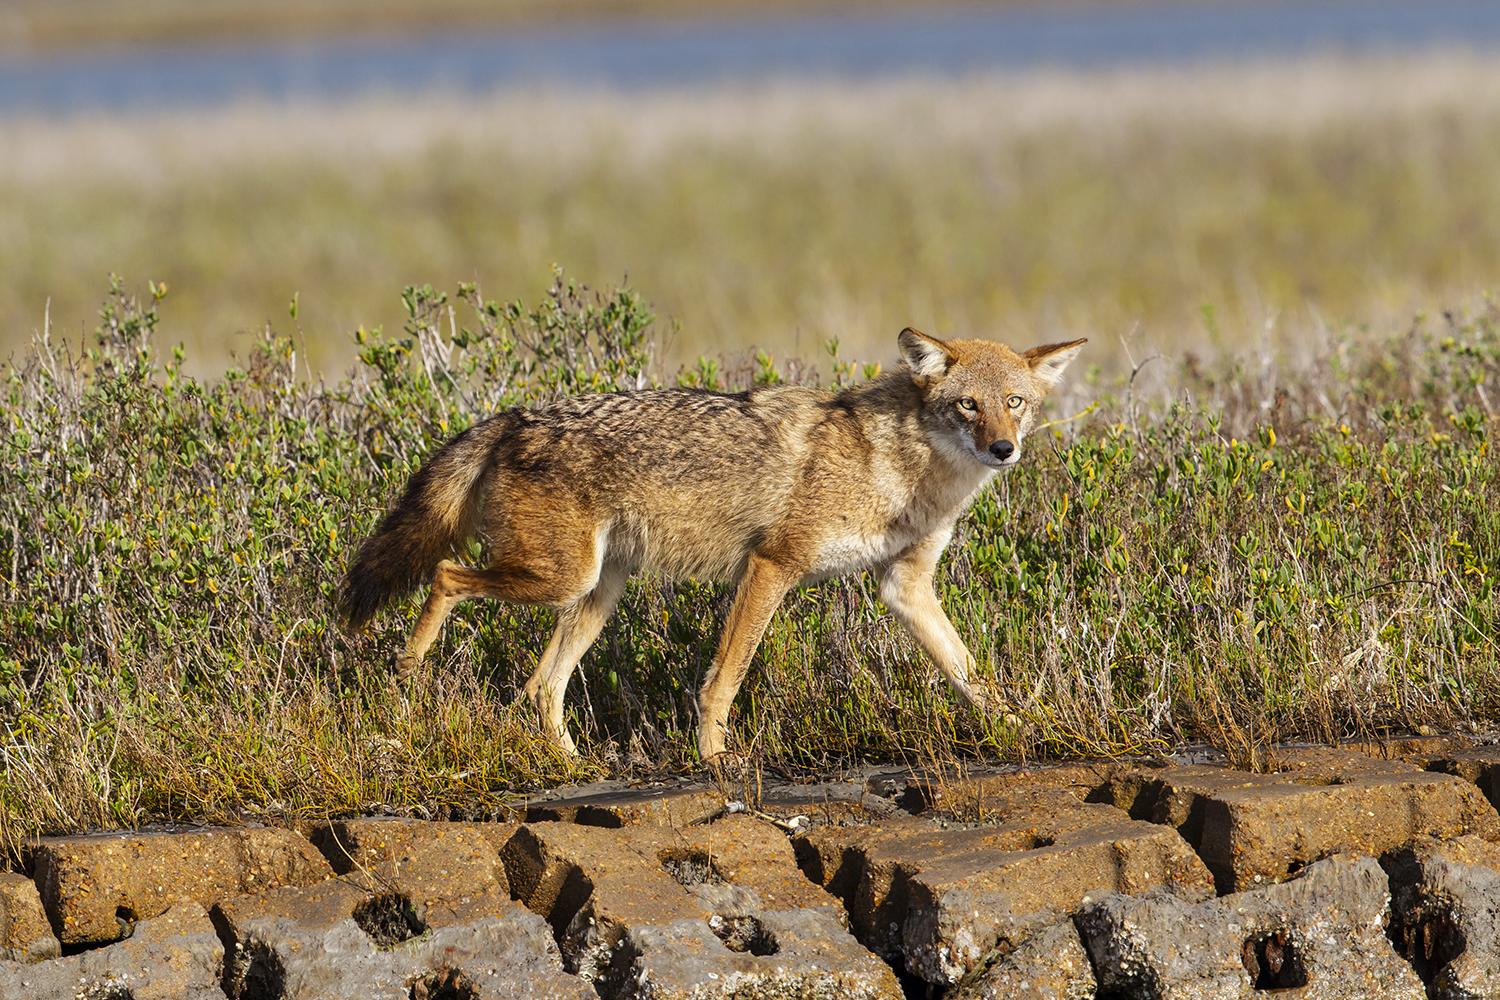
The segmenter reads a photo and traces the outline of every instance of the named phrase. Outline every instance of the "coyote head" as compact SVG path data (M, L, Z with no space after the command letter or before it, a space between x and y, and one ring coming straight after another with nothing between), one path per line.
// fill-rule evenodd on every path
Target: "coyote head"
M924 399L924 420L934 444L955 455L961 455L992 468L1004 468L1019 462L1022 440L1034 424L1041 400L1059 380L1064 369L1081 349L1086 339L1035 347L1020 354L999 343L977 339L942 341L907 327L898 337L901 355Z

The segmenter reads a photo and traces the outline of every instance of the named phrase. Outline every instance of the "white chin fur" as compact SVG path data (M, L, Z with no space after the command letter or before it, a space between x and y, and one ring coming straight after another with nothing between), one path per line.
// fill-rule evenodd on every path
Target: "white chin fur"
M993 472L1008 468L1018 463L1020 456L1020 451L1015 452L1010 459L1003 462L998 461L989 453L976 451L967 441L960 442L946 436L934 436L929 438L932 444L955 461L972 461Z

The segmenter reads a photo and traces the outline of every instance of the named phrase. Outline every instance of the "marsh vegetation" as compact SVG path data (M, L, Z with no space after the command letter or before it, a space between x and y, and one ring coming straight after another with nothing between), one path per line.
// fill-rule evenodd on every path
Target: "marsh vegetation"
M9 568L0 621L5 742L0 747L0 833L7 844L35 831L260 812L343 812L382 803L420 811L480 811L515 791L569 778L692 768L693 695L710 656L728 596L721 587L639 580L584 665L570 704L584 754L570 760L542 739L530 709L512 702L548 632L549 612L474 602L456 612L419 676L400 682L388 665L403 643L412 607L387 612L366 635L346 636L334 622L333 592L351 548L426 454L470 422L500 407L654 380L723 387L787 378L836 384L872 371L838 355L809 366L699 364L673 372L653 356L656 323L645 301L628 289L593 294L558 276L539 304L493 304L466 285L451 299L429 288L408 288L402 334L356 334L359 363L349 377L323 383L301 373L293 339L268 333L236 368L204 380L184 373L181 352L160 349L162 293L115 289L87 358L40 346L3 372L8 418L0 440L0 562ZM1078 379L1053 402L1055 419L1023 467L999 480L964 522L939 577L943 601L1011 712L980 719L956 702L860 577L799 591L775 619L733 719L739 747L765 768L824 770L869 759L931 761L1144 751L1203 740L1242 754L1275 739L1328 739L1492 719L1496 700L1500 468L1493 456L1500 313L1491 308L1368 331L1329 331L1302 362L1164 360Z
M761 768L826 770L867 760L945 761L1144 751L1203 740L1248 757L1268 742L1491 723L1500 689L1500 465L1495 456L1500 311L1485 296L1500 269L1500 70L1476 56L880 83L771 86L697 94L526 96L325 108L266 107L126 120L12 121L0 176L0 333L8 350L0 465L0 849L36 832L190 818L394 809L478 814L514 792L570 779L694 768L692 696L710 657L727 596L721 588L640 580L585 663L568 700L583 756L558 755L514 697L548 631L548 612L475 603L456 613L420 677L398 682L390 669L415 609L408 603L351 637L335 624L331 596L351 552L410 473L443 440L497 408L644 382L736 388L776 378L837 385L891 363L900 327L1029 343L1090 336L1029 458L982 496L943 563L942 600L1011 712L982 720L958 704L877 601L871 580L851 579L798 592L773 622L732 722L740 746Z

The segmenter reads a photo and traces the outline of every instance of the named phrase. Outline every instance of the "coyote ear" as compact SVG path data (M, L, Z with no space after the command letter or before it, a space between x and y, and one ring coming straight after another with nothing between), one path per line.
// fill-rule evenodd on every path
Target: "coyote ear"
M1037 378L1049 388L1057 384L1065 368L1078 354L1088 339L1084 338L1072 341L1038 346L1025 351L1022 356L1029 364Z
M929 377L940 375L946 371L953 359L951 352L945 343L907 326L898 336L898 343L903 360L915 376Z

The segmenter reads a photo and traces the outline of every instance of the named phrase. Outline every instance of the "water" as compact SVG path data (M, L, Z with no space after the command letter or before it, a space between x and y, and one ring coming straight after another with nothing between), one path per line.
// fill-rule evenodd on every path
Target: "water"
M905 74L947 75L1049 66L1086 68L1122 64L1292 55L1325 51L1368 53L1451 45L1500 50L1500 4L1490 0L1275 0L1201 5L880 13L856 17L784 15L754 20L718 20L445 34L389 39L329 39L237 45L199 44L55 54L39 57L0 56L0 114L106 112L223 104L247 98L282 100L450 90L478 93L513 86L652 88L796 77L869 78Z

